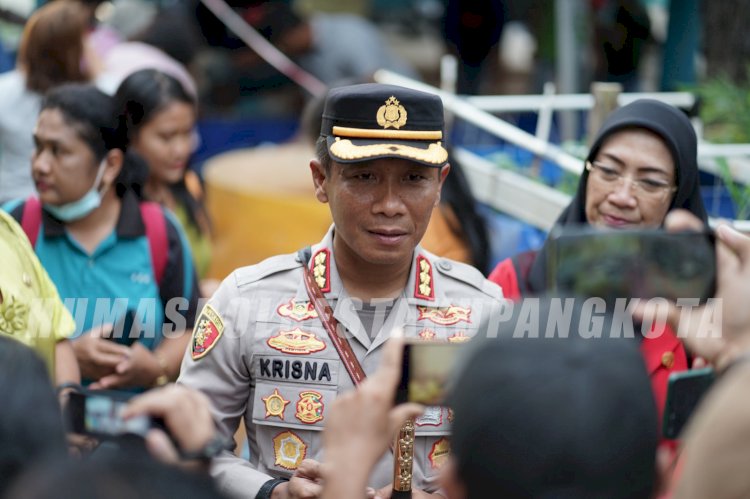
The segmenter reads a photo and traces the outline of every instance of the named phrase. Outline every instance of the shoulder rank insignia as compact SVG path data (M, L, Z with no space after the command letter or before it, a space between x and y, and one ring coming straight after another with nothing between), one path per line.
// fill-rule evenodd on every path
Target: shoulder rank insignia
M326 349L326 344L318 338L314 333L295 328L294 330L288 331L279 331L277 335L272 337L267 340L267 344L272 348L281 352L294 355L305 355Z
M319 392L313 391L304 391L299 394L299 399L296 404L296 412L295 417L304 424L313 424L323 419L323 413L324 405L322 401L323 396Z
M196 322L193 334L191 351L192 359L197 360L207 355L210 351L217 343L223 333L224 329L223 321L220 316L211 305L206 304Z
M304 459L306 455L307 446L300 437L291 431L284 431L273 438L274 450L274 463L275 465L288 470L296 470Z
M274 417L272 416L278 417L282 420L284 420L284 411L286 407L290 402L289 400L285 400L279 392L277 388L275 388L273 393L261 399L265 405L266 411L265 418Z
M434 291L433 282L432 265L428 259L421 255L419 255L416 260L415 292L414 297L427 300L434 300Z
M427 328L422 330L418 333L418 336L421 340L428 341L434 340L436 337L436 333L432 330Z
M471 324L470 316L472 309L453 306L442 308L438 308L423 306L417 306L419 313L418 320L427 320L440 325L453 325L463 321Z
M460 331L448 337L448 342L455 343L461 343L466 342L471 340L471 336L470 338L464 331Z
M439 426L443 423L442 411L442 407L436 406L427 406L422 415L414 420L417 426Z
M428 456L433 469L440 469L446 462L450 453L450 442L444 437L434 443L432 446Z
M294 320L300 322L310 319L319 318L312 302L296 302L291 298L289 302L282 304L277 308L277 312L280 316Z
M394 96L392 96L384 102L386 103L378 109L376 117L377 123L385 129L391 127L398 129L406 124L407 120L407 113L405 109Z
M315 281L322 293L326 293L330 292L330 251L324 247L314 255L312 259L312 271Z

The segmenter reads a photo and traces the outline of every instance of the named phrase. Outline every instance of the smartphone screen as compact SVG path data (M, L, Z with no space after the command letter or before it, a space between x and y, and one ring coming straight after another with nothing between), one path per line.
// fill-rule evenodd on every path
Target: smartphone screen
M462 343L442 343L421 341L406 343L404 346L401 381L397 391L396 402L401 403L409 401L431 406L438 406L444 402L451 377L459 354L466 345Z
M74 433L94 436L99 438L114 437L127 434L131 434L145 436L154 425L148 416L137 416L126 420L122 418L122 413L128 402L129 395L112 392L103 392L90 391L82 393L70 393L66 411L69 430Z
M666 401L663 419L663 434L666 439L677 439L682 430L702 398L711 386L715 378L714 370L710 368L703 368L673 373L669 376Z
M656 229L630 230L604 230L587 227L558 227L550 233L552 251L548 262L549 280L554 290L562 293L579 296L603 297L609 304L618 298L637 298L648 299L658 297L674 300L681 298L697 298L703 301L714 295L716 275L716 259L713 232L687 232L671 233Z

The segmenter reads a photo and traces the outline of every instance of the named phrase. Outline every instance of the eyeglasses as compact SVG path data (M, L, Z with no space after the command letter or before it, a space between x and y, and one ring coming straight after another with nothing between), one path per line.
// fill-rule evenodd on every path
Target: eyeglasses
M627 179L633 187L635 191L640 192L646 195L657 196L662 195L667 192L672 193L677 192L677 187L663 180L654 178L646 178L636 179L622 174L615 168L601 163L597 161L590 162L586 161L586 168L594 179L603 185L607 185L613 187L620 184Z

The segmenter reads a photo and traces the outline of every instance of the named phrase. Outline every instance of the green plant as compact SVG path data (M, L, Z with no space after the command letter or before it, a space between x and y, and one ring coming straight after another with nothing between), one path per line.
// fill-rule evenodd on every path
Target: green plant
M737 85L724 75L706 81L693 90L701 100L700 116L704 126L704 135L707 140L717 143L750 143L750 87L746 85ZM717 158L718 172L729 193L735 208L735 216L739 219L747 219L750 215L750 187L739 183L734 180L728 162L726 158ZM750 77L750 65L747 70Z

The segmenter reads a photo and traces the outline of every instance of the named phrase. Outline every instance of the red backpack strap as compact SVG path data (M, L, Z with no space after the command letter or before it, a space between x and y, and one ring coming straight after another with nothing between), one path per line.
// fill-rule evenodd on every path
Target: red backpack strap
M168 249L167 226L166 217L160 205L153 202L142 202L140 205L141 216L145 226L146 235L149 243L154 274L157 285L160 286L163 278L167 263L168 255Z
M42 205L36 197L30 196L24 203L21 221L21 226L28 238L33 249L35 247L42 221Z

